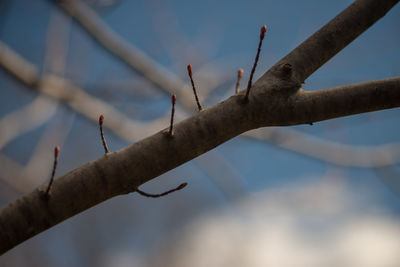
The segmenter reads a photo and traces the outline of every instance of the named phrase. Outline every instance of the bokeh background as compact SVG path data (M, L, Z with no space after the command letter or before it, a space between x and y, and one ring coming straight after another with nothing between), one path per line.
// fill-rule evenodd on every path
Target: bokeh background
M295 127L262 129L249 136L240 136L201 156L143 185L142 190L158 194L186 181L190 184L183 190L159 199L149 199L134 193L114 198L71 218L11 250L0 258L0 266L391 266L400 266L400 145L399 108ZM208 107L233 94L237 70L242 67L245 72L242 84L246 84L256 50L260 27L266 23L268 30L255 78L259 77L277 61L349 5L353 1L294 1L237 1L87 0L77 16L95 18L113 39L126 44L127 50L146 55L144 59L151 59L154 67L145 75L108 50L72 16L56 0L1 0L0 5L0 33L2 66L0 72L0 205L5 205L48 181L51 169L54 145L61 145L57 177L103 155L96 119L103 112L106 116L106 136L110 149L115 151L168 126L167 120L157 120L170 116L170 91L151 82L152 71L162 70L163 77L177 80L185 86L176 89L178 94L178 121L196 112L185 65L192 64L201 102ZM400 6L396 5L387 15L311 76L302 87L306 90L315 90L400 75ZM5 53L15 56L32 77L63 77L80 92L86 92L86 98L80 102L62 95L59 83L40 85L21 82L22 68L18 68L19 78L7 71L4 63ZM88 99L102 100L101 105L93 105ZM109 106L118 113L109 113Z

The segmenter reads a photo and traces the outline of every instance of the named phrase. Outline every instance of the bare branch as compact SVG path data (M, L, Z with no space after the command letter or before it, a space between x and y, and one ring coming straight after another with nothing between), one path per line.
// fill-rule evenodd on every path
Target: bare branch
M54 115L57 109L57 104L52 101L44 96L38 96L30 103L14 112L10 113L3 117L0 121L0 129L2 129L0 132L0 150L7 144L11 141L27 132L31 131L44 123Z
M307 156L335 164L345 166L368 167L379 167L393 164L399 161L400 159L396 152L396 144L389 144L377 147L360 147L340 144L314 138L306 134L287 129L260 129L260 130L249 132L243 135L260 140L272 142L283 148L288 149ZM103 110L114 110L108 104L85 93L77 87L71 85L71 83L65 80L62 84L66 84L69 86L61 86L55 89L61 93L51 95L56 99L65 102L85 117L97 122L97 112ZM108 129L120 137L130 142L134 142L141 138L145 133L138 134L143 128L150 129L154 132L168 124L169 115L158 121L140 124L125 116L120 116L116 114L112 114L113 123L107 124ZM0 121L0 126L3 125L2 129L7 129L7 131L2 131L0 137L14 128L26 127L30 124L24 121L28 118L31 123L40 120L41 113L51 115L53 109L46 107L52 103L45 99L39 101L38 99L31 103L35 108L27 107L16 112L20 115L16 118L7 119L8 115ZM68 97L59 98L73 94L85 94L87 101L83 101L74 104L68 103L74 99ZM19 57L20 64L19 68L25 70L30 63ZM92 109L87 109L84 108L85 103L92 103ZM117 125L139 125L125 128L117 127ZM0 139L0 149L5 141L4 137ZM44 112L35 112L36 108L42 108ZM374 84L370 84L370 88L373 88ZM20 129L15 132L20 133ZM17 123L17 126L11 126ZM346 156L343 156L342 150ZM33 69L33 65L29 68ZM381 156L384 153L385 157Z
M50 202L44 202L40 196L40 192L44 190L43 186L4 208L0 211L0 240L2 240L0 250L3 252L32 236L88 208L114 196L135 191L138 186L185 162L250 129L268 125L285 125L303 123L309 117L317 116L318 120L322 120L323 116L330 118L354 114L359 112L400 106L400 78L394 78L379 82L375 82L374 89L375 94L380 96L367 101L361 101L365 96L362 84L351 86L346 93L351 95L354 106L346 106L346 110L339 111L332 103L329 108L316 115L309 112L308 105L319 107L315 102L326 103L333 99L344 98L343 89L331 89L313 93L308 93L300 91L291 96L289 101L277 94L272 97L259 89L254 90L252 96L263 100L264 105L272 107L270 112L259 112L264 108L256 103L249 105L243 105L241 96L236 95L225 101L175 125L174 138L169 138L165 135L165 131L161 131L120 151L110 153L73 171L55 180L52 187L52 196ZM295 110L299 113L295 117L289 109ZM340 101L332 102L342 108ZM368 105L360 108L361 104Z
M190 93L186 90L187 86L179 77L160 65L134 46L126 41L118 35L106 24L99 17L94 11L83 2L79 0L72 0L68 1L59 1L60 6L82 25L88 32L92 36L106 49L152 82L157 86L165 89L171 94L177 94L178 99L182 100L181 105L189 109L192 109L196 106L190 101L192 97Z
M371 26L388 12L399 0L387 0L383 1L375 0L357 0L338 15L327 24L311 36L286 56L279 61L276 65L288 63L292 65L295 70L295 76L297 81L301 83L315 71L345 47Z
M24 59L5 44L0 41L0 64L8 71L27 85L37 89L40 93L66 103L69 107L83 115L94 122L98 124L98 114L104 114L104 116L114 119L106 121L104 126L112 130L118 135L126 140L133 142L156 131L161 127L168 125L168 115L150 123L134 121L105 102L99 99L94 98L89 95L83 90L61 77L54 75L46 74L41 77L38 75L38 71L34 65Z
M15 77L23 81L27 85L33 87L37 85L39 80L39 70L32 64L26 61L20 56L11 49L4 43L0 41L0 64Z
M0 154L0 179L5 183L19 195L28 193L45 181L50 174L51 168L47 167L51 159L48 152L49 148L58 143L61 147L65 142L69 132L72 126L75 115L71 114L64 117L60 120L51 120L46 126L46 130L41 136L32 153L27 163L23 165L16 162L4 155Z
M248 104L244 105L242 92L175 125L174 130L174 139L165 134L166 128L161 131L117 152L112 152L98 159L72 171L54 181L50 201L43 201L40 192L44 190L45 185L18 200L0 209L0 254L27 239L74 215L114 196L133 192L140 185L210 150L232 138L249 130L265 126L283 126L300 124L323 120L365 112L391 108L400 107L400 78L395 78L311 92L305 92L299 88L300 83L317 68L343 47L360 33L359 26L352 27L353 19L345 10L331 22L325 30L321 30L327 39L330 35L346 41L337 43L334 48L326 47L327 52L315 48L313 39L319 40L320 35L318 34L301 46L304 51L314 51L315 55L309 55L311 59L310 67L306 67L308 63L291 54L286 58L288 62L278 63L253 85ZM374 6L370 0L363 0L349 7L355 17L369 22L358 22L363 31L387 11L391 7L381 8L392 1L378 2ZM337 26L344 28L350 26L355 34L351 34ZM294 68L287 68L285 64L292 64ZM321 60L315 60L321 52ZM364 9L365 4L373 10ZM343 36L335 33L345 32ZM301 70L302 63L306 70ZM371 15L374 20L370 20Z
M280 147L302 154L315 159L342 166L368 168L389 166L398 163L400 159L400 143L393 143L376 146L358 146L343 144L321 139L295 130L274 128L260 129L247 132L243 136L273 143Z

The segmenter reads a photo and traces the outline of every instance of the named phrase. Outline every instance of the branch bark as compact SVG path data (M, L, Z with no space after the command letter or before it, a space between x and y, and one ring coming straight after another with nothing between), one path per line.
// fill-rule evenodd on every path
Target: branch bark
M208 151L234 137L251 129L268 126L281 126L294 125L400 106L400 78L386 79L369 83L364 83L312 92L304 92L299 85L320 66L328 60L387 12L397 1L392 0L384 1L361 0L354 3L273 67L254 84L248 101L243 102L244 91L175 125L173 137L168 135L168 129L163 130L122 150L111 153L72 171L54 181L48 201L42 197L46 184L31 193L0 209L0 252L3 253L27 239L53 226L62 221L114 196L134 192L138 186ZM290 71L285 64L292 64ZM361 20L355 22L353 16Z
M254 131L245 132L242 136L270 142L288 150L310 157L337 165L371 168L392 165L400 161L400 155L397 151L398 143L393 143L377 146L359 147L361 146L346 145L316 138L308 134L286 128L276 129L265 128ZM171 114L149 122L141 122L133 120L116 110L107 103L86 93L83 89L76 86L69 80L55 75L44 74L35 76L39 87L33 87L41 93L60 101L97 125L100 112L112 120L105 121L105 126L112 132L121 138L129 142L135 142L167 125ZM22 82L30 80L26 75L31 69L36 73L40 73L34 66L0 41L0 53L6 56L0 59L0 64ZM12 119L17 131L2 142L0 133L0 147L20 134L20 130L25 127L26 121L22 119ZM28 118L27 114L31 113L30 120L36 121L42 114L38 112L33 113L30 108L17 117ZM183 111L176 113L176 121L180 121L187 114ZM0 121L0 125L8 125L11 120L6 118L13 115L9 114ZM13 72L12 69L19 69L19 72ZM22 112L17 110L17 114ZM52 88L50 90L43 88Z

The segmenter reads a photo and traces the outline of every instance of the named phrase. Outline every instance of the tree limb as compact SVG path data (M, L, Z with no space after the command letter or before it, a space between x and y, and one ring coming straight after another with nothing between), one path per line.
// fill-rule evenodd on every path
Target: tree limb
M321 139L299 131L286 128L285 129L275 128L263 129L261 128L244 133L242 136L263 141L267 141L285 149L325 162L341 166L350 167L375 168L390 166L399 162L400 156L400 143L396 142L374 146L357 146L339 143Z
M278 64L285 63L291 64L296 71L296 79L301 83L315 71L350 43L382 17L399 1L397 0L386 0L382 1L376 0L357 0L338 15L327 24L311 36L286 56L279 61Z
M190 87L178 77L167 69L160 65L137 48L129 43L117 34L105 23L101 19L94 11L83 2L79 0L70 0L68 1L59 1L59 5L69 14L80 23L83 28L109 52L116 56L129 66L141 74L157 86L163 88L171 94L177 94L178 98L185 101L180 103L186 108L193 110L195 106L191 100L192 96L190 92Z
M341 144L320 139L311 136L307 134L286 128L284 129L259 129L255 131L246 132L242 136L253 138L258 140L271 142L283 148L314 158L338 165L344 166L369 167L380 167L394 164L400 160L400 154L396 152L397 143L386 144L381 146L367 147L361 147ZM57 101L61 101L86 118L97 124L99 114L103 114L110 119L106 120L105 125L109 130L121 138L129 142L134 142L149 134L154 132L168 124L169 115L150 122L141 122L135 121L111 107L108 103L89 95L82 89L76 86L71 82L64 78L54 75L45 74L40 77L35 75L35 84L39 84L39 92L51 97ZM22 82L29 80L25 75L30 70L38 74L36 67L0 41L0 51L5 55L8 60L0 59L0 63L5 69L9 70L13 68L17 60L20 72L16 73L9 71ZM41 113L29 109L21 115L21 119L13 120L9 126L6 119L10 114L0 120L0 124L8 127L20 129L27 123L24 119L28 117L27 114L32 114L34 122ZM16 137L20 130L18 130L11 138ZM0 135L0 149L2 142L1 133ZM178 121L182 119L183 114L178 117ZM53 90L46 90L42 88L50 88ZM47 81L55 81L50 83ZM75 101L76 97L79 101ZM90 108L86 108L89 104Z
M173 136L167 135L167 128L118 152L113 152L72 171L55 180L48 199L43 198L44 185L31 193L0 209L0 253L7 251L18 244L68 218L112 197L134 191L140 185L198 156L236 136L251 129L267 126L281 126L294 125L400 106L400 77L313 92L305 92L298 87L309 75L388 11L397 1L383 1L359 0L344 11L313 36L300 46L303 51L309 51L307 59L297 52L291 53L275 65L255 83L248 100L243 103L244 91L175 125ZM328 46L322 41L330 36L345 40L341 42L337 41ZM355 26L350 12L363 20ZM285 64L293 64L290 72ZM351 27L351 33L341 29Z

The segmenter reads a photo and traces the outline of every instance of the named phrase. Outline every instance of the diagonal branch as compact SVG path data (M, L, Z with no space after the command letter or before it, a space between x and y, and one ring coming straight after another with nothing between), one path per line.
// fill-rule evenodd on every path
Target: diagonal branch
M51 118L56 112L57 108L57 104L43 96L37 96L32 102L17 110L13 112L8 114L0 119L0 150L11 141L27 132L32 130L43 124Z
M101 19L93 10L80 0L71 0L67 1L60 1L59 4L64 10L80 23L81 26L101 45L109 52L116 56L129 66L141 74L157 86L163 88L171 94L177 94L178 99L185 100L180 104L189 110L196 106L191 102L192 96L190 93L190 88L177 76L156 62L137 48L125 40L117 34L105 23Z
M255 111L258 106L244 105L238 96L233 96L229 99L211 108L207 109L180 123L176 124L173 139L166 134L168 129L161 131L120 151L110 153L69 173L55 180L52 189L52 193L48 202L44 201L41 197L44 188L42 187L3 208L0 212L0 232L1 248L3 252L32 236L74 215L116 195L124 194L134 191L140 185L183 163L252 128L263 126L254 122L264 121L265 125L284 125L304 123L303 118L307 118L309 111L303 107L317 101L324 103L338 91L335 87L320 94L316 93L310 94L301 91L292 96L293 100L288 104L282 102L279 106L273 98L263 98L266 105L274 106L276 111L269 114ZM373 102L364 109L373 110L400 106L400 78L394 78L375 83L375 92L386 94L386 103L382 106L378 98L377 103ZM363 84L351 86L354 91L354 108L350 107L345 111L340 112L341 116L354 114L360 111L359 105L364 101L357 101L357 92L362 92ZM283 115L291 105L300 113L296 121ZM333 111L325 110L324 114L328 119L339 115L333 107ZM259 114L258 118L254 118L254 121L248 120L249 114ZM315 104L316 108L321 107L321 104ZM258 97L264 97L259 92Z
M400 154L396 152L397 144L387 144L383 146L373 147L366 147L360 148L356 146L344 145L319 139L298 131L286 129L260 129L260 130L244 133L244 136L260 140L271 142L285 149L297 152L309 157L335 164L345 166L368 167L378 167L394 164L400 160ZM50 96L59 101L61 101L86 118L97 124L98 114L107 111L107 114L112 116L112 121L105 124L108 129L121 138L129 142L135 142L147 134L154 132L168 124L169 115L151 122L138 122L131 119L116 110L107 103L87 94L79 87L72 85L72 82L57 76L51 76L60 83L52 83L52 90ZM6 119L10 116L15 116L10 114L0 120L0 126L4 125L4 130L7 124L7 131L0 135L0 147L9 140L16 137L16 134L20 134L21 129L29 124L25 120L29 117L29 122L41 121L41 114L47 110L46 106L39 102L38 104L43 111L39 112L27 107L26 111L22 112L25 108L18 111L20 119ZM8 70L12 67L17 57L19 62L18 69L23 70L16 75L19 80L24 81L29 79L23 75L29 69L37 71L35 67L5 45L0 42L0 50L10 60L0 60L0 64ZM3 136L14 128L18 130L8 138ZM48 75L43 75L43 77L35 76L37 80L51 80ZM82 101L73 101L76 95L80 96L84 94ZM39 89L41 93L46 94L47 91ZM90 103L90 109L86 108L87 103ZM45 82L36 82L39 84L45 84ZM382 154L387 156L381 158ZM47 112L51 113L51 108ZM119 126L124 124L124 128ZM26 116L31 113L32 116Z
M311 36L276 64L290 63L296 71L296 79L301 83L315 71L339 52L382 17L399 1L397 0L357 0L338 15L327 24Z
M51 74L47 74L39 75L39 71L34 65L27 61L10 48L4 43L0 41L0 65L8 71L14 76L30 87L35 88L41 93L47 96L64 102L72 109L89 119L97 123L99 114L104 114L106 117L115 118L105 123L105 127L113 130L118 135L126 140L133 142L158 130L161 125L168 125L168 116L159 119L150 123L133 121L124 114L102 100L94 98L89 95L84 91L67 80L59 76Z
M247 102L243 103L244 91L175 125L173 137L169 136L167 128L118 152L113 152L70 172L54 181L49 199L43 199L44 186L0 209L0 252L3 253L20 243L68 218L112 197L134 191L140 185L210 150L232 138L251 129L267 126L283 126L300 124L400 106L400 77L313 92L305 92L299 88L299 83L318 68L317 60L313 60L312 66L305 71L298 68L308 62L303 62L292 53L286 57L288 62L282 62L275 65L255 83ZM354 22L346 9L327 25L337 25L337 21L342 21L341 27L351 26ZM355 14L364 13L370 15L370 11L363 8L366 3L370 8L374 8L370 0L357 2L348 8ZM394 1L380 2L382 6L388 5L387 9L375 8L371 24L386 13ZM333 52L326 56L321 56L320 64L322 64L340 50L342 43L338 42L338 48L326 47ZM323 31L332 30L327 36L341 31L334 27L329 27ZM305 50L315 42L309 39L303 47ZM350 42L351 38L340 36L336 37L345 39L343 47ZM322 52L314 47L315 59ZM368 24L360 23L366 29ZM286 64L293 64L289 69ZM314 37L317 41L320 35Z

